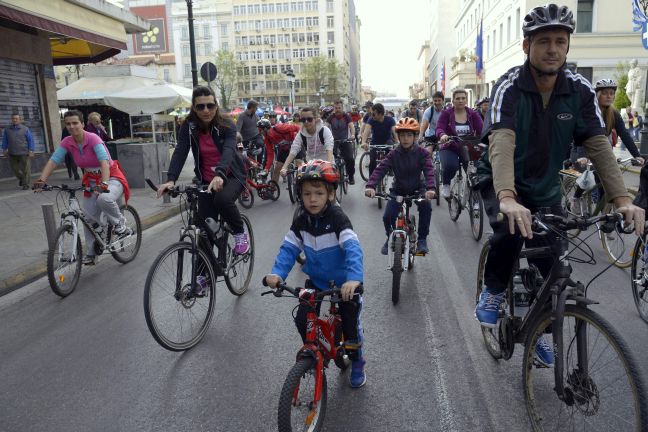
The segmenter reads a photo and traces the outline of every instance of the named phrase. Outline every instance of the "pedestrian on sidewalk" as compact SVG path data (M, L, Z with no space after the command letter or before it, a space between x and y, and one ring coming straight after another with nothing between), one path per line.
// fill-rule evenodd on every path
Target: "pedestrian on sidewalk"
M634 130L634 137L635 141L639 141L640 139L640 131L642 130L643 126L643 117L636 111L634 111L634 118L633 122Z
M30 189L31 165L30 160L34 155L35 146L31 132L27 127L22 124L22 117L18 114L14 113L11 118L12 124L6 128L3 135L2 146L4 156L9 158L11 167L19 181L19 186L24 190Z
M104 143L113 140L107 133L105 128L101 122L101 115L96 112L91 112L88 116L88 122L85 127L85 131L93 133L99 136Z
M65 164L67 171L69 180L74 177L74 180L80 180L77 167L71 154L66 152L65 159ZM62 140L70 135L63 121L62 123L62 133L61 140Z
M84 192L83 205L84 213L95 231L101 232L106 228L102 222L102 212L112 225L115 236L113 242L125 238L133 234L119 208L118 200L123 196L127 204L130 194L129 186L118 162L111 159L105 144L99 136L84 130L84 118L82 113L76 110L69 110L64 115L64 120L70 136L64 138L45 166L40 177L34 184L34 189L37 193L43 188L54 169L64 161L66 153L70 153L73 157L76 164L84 170L82 185L95 190L91 192ZM95 265L94 235L86 228L85 232L86 248L87 253L82 261L84 265Z

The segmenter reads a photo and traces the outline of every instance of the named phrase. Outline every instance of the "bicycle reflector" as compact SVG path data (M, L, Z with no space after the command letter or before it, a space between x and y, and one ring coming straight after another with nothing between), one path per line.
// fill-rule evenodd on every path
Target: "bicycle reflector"
M405 228L405 222L404 218L398 218L396 222L396 227L397 229L401 229Z

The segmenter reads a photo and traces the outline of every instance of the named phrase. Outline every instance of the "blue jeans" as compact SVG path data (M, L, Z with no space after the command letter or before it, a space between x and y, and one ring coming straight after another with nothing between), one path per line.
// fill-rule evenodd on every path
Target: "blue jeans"
M444 185L449 185L452 179L456 174L459 168L460 161L464 165L464 169L467 170L467 158L461 157L454 152L450 150L440 150L439 155L441 163L443 175L441 182Z
M431 220L432 207L430 201L424 200L426 201L417 202L416 204L418 208L419 217L418 228L418 239L426 239L429 233L429 228ZM388 200L386 204L383 220L387 236L389 235L393 229L400 209L400 204L392 200Z

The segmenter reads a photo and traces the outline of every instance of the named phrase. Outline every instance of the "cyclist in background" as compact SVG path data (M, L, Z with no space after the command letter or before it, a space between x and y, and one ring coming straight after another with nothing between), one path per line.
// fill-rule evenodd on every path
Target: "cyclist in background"
M485 267L485 286L475 310L475 316L482 326L494 328L516 258L524 242L530 247L544 246L555 237L534 237L531 230L532 214L540 208L549 208L556 214L562 214L559 169L572 141L583 146L596 167L608 197L625 217L627 223L634 222L637 233L643 232L644 210L634 206L626 189L612 150L605 135L604 123L595 98L594 90L587 80L565 68L566 58L575 24L572 13L567 7L549 4L532 9L523 21L523 50L527 57L524 65L512 68L498 80L491 93L490 128L486 135L490 145L478 166L481 193L494 233L490 240L490 250ZM554 364L553 348L542 337L538 340L535 350L537 360L548 367ZM551 266L552 259L531 260L545 277ZM501 212L506 215L506 222L497 222L497 215Z
M417 249L416 253L424 254L429 252L426 239L429 233L432 209L430 202L435 196L436 191L434 178L435 174L430 154L424 149L415 144L415 139L419 133L419 124L413 118L404 118L399 121L395 128L401 144L388 153L376 168L367 183L364 195L374 198L376 186L390 169L394 174L393 186L390 191L391 194L405 196L425 192L425 201L417 202L419 217ZM387 240L381 249L381 254L388 255L388 242L389 236L392 231L400 209L400 204L393 200L388 200L383 217Z
M432 95L433 105L426 109L423 115L423 119L421 124L421 128L418 139L419 143L425 141L429 151L432 152L433 146L438 140L436 136L436 129L439 117L444 108L444 94L438 90Z
M303 107L300 113L300 121L302 124L300 131L295 137L292 144L287 158L281 170L281 175L285 176L287 172L286 168L301 154L308 160L317 159L324 159L333 163L333 149L334 145L333 136L329 128L324 124L322 120L315 115L315 110L310 107ZM300 165L301 159L297 165Z
M373 112L372 107L373 109L373 104L370 100L364 105L365 112L362 119L361 137L365 137L364 136L365 129L369 128L368 123L369 119L371 119Z
M236 124L236 129L242 136L244 146L249 153L252 150L260 150L261 152L256 157L257 162L261 162L263 158L263 154L262 150L264 145L263 139L259 133L256 125L259 120L259 118L256 113L258 104L255 100L250 100L247 105L247 109L243 112L239 114Z
M341 287L342 301L339 305L346 350L352 362L350 381L351 387L357 388L363 386L367 380L364 371L365 361L363 355L363 330L361 320L363 301L361 296L353 297L355 289L363 282L364 273L362 249L349 219L340 206L334 205L335 201L336 187L340 180L340 175L334 164L321 160L312 160L299 169L296 176L300 204L303 210L294 220L281 246L270 275L265 276L266 283L273 288L288 276L300 253L306 253L306 262L301 270L310 278L305 287L321 290L328 289L330 280L334 280L337 286ZM306 337L307 307L300 305L295 316L295 323L303 341ZM318 316L322 302L318 302L317 309Z
M482 121L484 121L487 115L490 105L490 101L489 97L485 97L483 98L477 102L476 107L478 113L482 119Z
M332 133L334 140L334 152L339 151L344 161L349 178L349 184L355 184L354 178L355 170L355 160L353 156L353 147L354 143L350 140L354 133L354 126L351 116L343 111L343 102L339 100L334 103L334 109L333 113L329 115L326 121Z
M370 133L372 136L372 145L386 145L398 143L398 139L395 128L396 122L393 117L386 116L384 107L380 102L372 106L372 116L368 119L362 135L362 147L365 151L369 149L368 140ZM377 151L373 147L370 151L369 175L371 175L376 166Z
M38 180L34 183L33 187L36 192L40 191L46 183L53 170L64 161L66 154L70 154L77 166L83 169L84 174L82 180L83 186L95 188L97 192L89 193L84 191L83 205L85 214L95 229L101 230L101 217L102 211L114 227L114 231L117 236L117 240L132 235L132 230L126 226L125 219L120 210L118 200L123 196L127 203L130 193L129 186L118 162L112 160L103 141L98 135L84 130L84 118L82 113L76 110L69 110L64 115L64 121L66 128L70 135L64 138L45 166ZM94 265L96 261L94 250L94 236L86 227L85 231L86 253L81 262L86 265Z
M466 168L469 160L467 153L467 149L458 142L449 140L449 136L469 137L468 136L478 137L482 134L483 123L478 113L466 106L467 100L467 92L463 89L455 89L452 94L453 106L443 111L439 117L436 130L436 134L439 139L439 155L441 162L443 173L443 178L441 179L441 197L448 199L450 196L450 182L455 175L459 168L460 162Z
M418 122L416 123L421 123L422 115L421 111L418 108L418 104L416 100L411 100L409 104L409 108L406 110L402 111L402 112L399 117L400 119L407 118L413 118Z
M276 156L277 161L275 169L272 173L271 179L277 182L279 178L280 172L288 155L292 142L300 129L299 125L292 123L279 123L271 126L271 120L265 119L261 119L257 124L260 134L264 137L265 147L267 157L264 169L267 173L271 169ZM275 145L278 149L278 154L275 156Z
M356 143L357 143L360 137L360 121L362 120L362 116L360 112L358 111L358 107L357 105L353 105L351 112L349 112L349 114L351 118L354 125L354 136Z

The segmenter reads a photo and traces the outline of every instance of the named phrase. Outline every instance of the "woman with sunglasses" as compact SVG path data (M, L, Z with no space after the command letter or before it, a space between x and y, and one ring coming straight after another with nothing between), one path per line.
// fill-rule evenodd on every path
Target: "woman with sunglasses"
M303 107L300 113L300 121L302 125L300 132L295 136L288 155L281 171L281 175L285 176L287 172L287 168L296 159L299 161L297 165L301 165L301 159L309 160L320 159L333 162L333 155L334 139L331 131L315 113L314 109L310 107Z
M190 149L194 159L196 177L204 185L208 185L209 199L201 199L199 203L199 211L202 217L216 217L219 212L223 219L233 230L235 242L234 254L246 254L249 249L249 239L245 233L242 219L235 202L243 189L245 181L245 172L242 159L237 156L236 145L237 130L233 122L221 113L212 90L204 86L196 86L193 91L191 112L181 127L177 139L178 141L171 160L167 176L167 182L159 186L158 197L175 184L187 158Z

